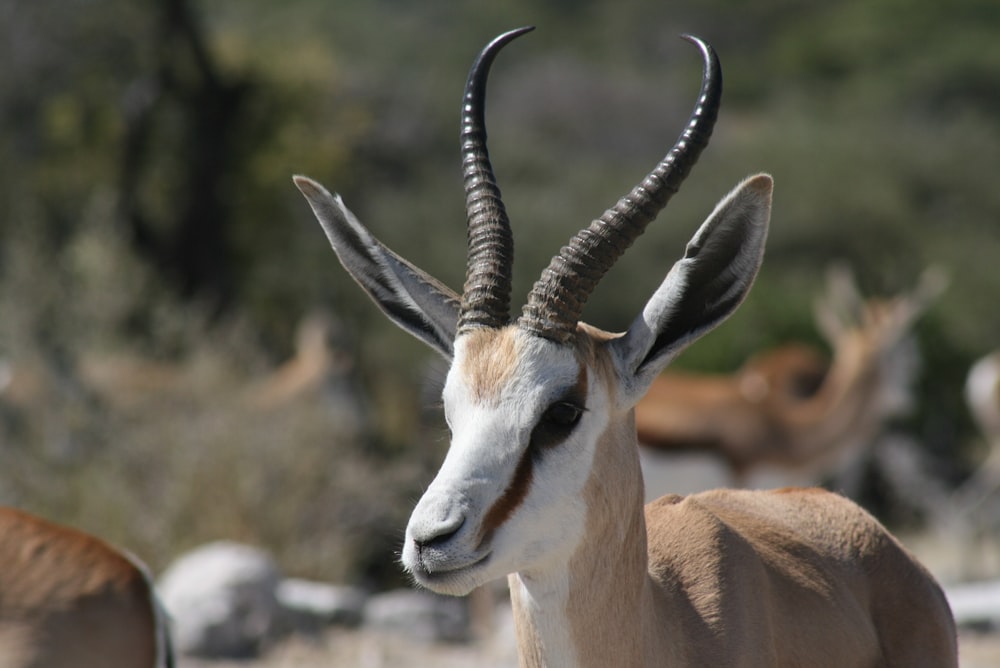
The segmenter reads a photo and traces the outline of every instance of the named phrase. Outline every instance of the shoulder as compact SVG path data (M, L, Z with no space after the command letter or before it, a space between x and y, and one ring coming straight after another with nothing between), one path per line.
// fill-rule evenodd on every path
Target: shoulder
M846 556L845 552L861 553L880 549L888 534L878 521L858 505L841 495L818 488L786 488L775 490L713 490L683 497L675 495L661 498L646 506L647 528L651 552L655 549L667 549L678 542L708 541L718 547L721 541L732 542L730 538L737 538L749 545L759 547L772 543L786 545L807 544L818 551Z

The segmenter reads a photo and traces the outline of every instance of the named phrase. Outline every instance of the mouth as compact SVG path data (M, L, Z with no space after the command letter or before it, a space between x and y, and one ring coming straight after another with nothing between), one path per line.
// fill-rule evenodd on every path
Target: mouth
M428 564L425 555L421 555L411 573L418 584L438 593L457 595L465 595L481 583L475 573L483 568L488 562L491 556L491 552L487 552L466 563L442 563Z

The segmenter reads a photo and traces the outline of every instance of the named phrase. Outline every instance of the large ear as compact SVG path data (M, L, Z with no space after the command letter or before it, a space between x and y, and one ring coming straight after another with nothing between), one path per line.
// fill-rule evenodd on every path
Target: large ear
M387 248L370 233L344 205L339 196L334 196L315 181L303 176L295 176L293 181L308 201L343 266L394 323L425 342L448 359L452 358L460 301L460 297L451 289Z
M761 264L770 215L773 182L770 176L761 174L746 179L720 202L689 243L683 258L677 262L626 333L609 343L625 388L623 402L634 403L643 395L654 378L686 346L727 318L745 298Z

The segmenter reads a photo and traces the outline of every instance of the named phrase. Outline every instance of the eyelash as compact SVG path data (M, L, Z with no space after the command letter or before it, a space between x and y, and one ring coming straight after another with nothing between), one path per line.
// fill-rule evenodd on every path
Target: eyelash
M538 422L532 432L530 439L529 448L534 455L538 456L543 449L554 447L565 440L579 423L586 409L571 401L559 401L550 405Z
M542 416L542 419L558 427L570 428L574 427L579 421L584 410L583 408L569 401L560 401L551 405Z

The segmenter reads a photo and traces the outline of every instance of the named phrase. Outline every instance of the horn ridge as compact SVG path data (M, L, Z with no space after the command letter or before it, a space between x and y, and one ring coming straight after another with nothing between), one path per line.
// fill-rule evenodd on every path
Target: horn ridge
M466 197L468 252L466 276L457 328L457 335L478 327L499 328L509 323L513 260L513 239L508 217L493 172L486 144L485 111L485 92L490 67L498 52L509 42L534 28L524 27L501 34L490 42L480 53L470 70L463 97L460 134L462 157L463 181Z
M722 83L721 67L714 49L699 38L689 35L681 35L684 39L696 45L702 53L704 64L702 82L697 102L686 126L670 151L640 183L601 216L575 235L552 260L532 289L518 323L520 327L538 336L563 343L573 336L585 302L599 281L676 193L710 139L721 103Z

